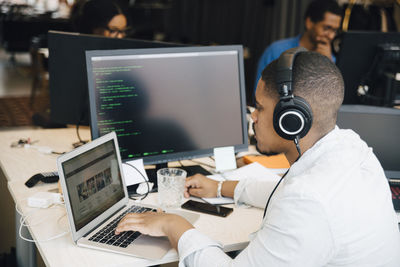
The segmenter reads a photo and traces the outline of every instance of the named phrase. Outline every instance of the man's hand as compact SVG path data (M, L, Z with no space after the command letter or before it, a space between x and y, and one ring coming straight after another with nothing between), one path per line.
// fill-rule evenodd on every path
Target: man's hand
M135 213L128 213L125 217L121 219L116 228L115 234L119 234L125 231L138 231L144 234L154 236L165 236L166 234L164 228L168 221L168 219L171 214L166 214L160 210L157 212Z
M218 182L214 180L208 178L203 175L199 174L196 174L196 175L189 177L186 179L184 196L187 198L191 196L190 195L198 197L216 197L217 192Z
M317 52L328 57L328 58L332 60L332 52L331 43L329 39L325 37L317 37L317 42L313 51Z
M135 213L130 213L125 216L118 224L115 231L115 234L119 234L126 231L139 231L140 233L152 236L167 236L169 239L173 247L176 248L179 239L183 233L190 229L194 228L189 222L180 216L173 214L164 213L160 210L157 212Z

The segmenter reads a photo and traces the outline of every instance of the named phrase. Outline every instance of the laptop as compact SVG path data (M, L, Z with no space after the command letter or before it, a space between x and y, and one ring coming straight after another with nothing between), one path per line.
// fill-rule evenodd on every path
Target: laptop
M114 229L121 218L128 212L138 212L155 211L155 207L134 203L129 199L121 166L121 162L117 138L114 131L57 158L57 163L61 185L64 195L65 204L73 240L78 246L119 253L149 259L161 259L171 248L170 243L166 237L152 237L133 231L125 232L119 235L114 235Z

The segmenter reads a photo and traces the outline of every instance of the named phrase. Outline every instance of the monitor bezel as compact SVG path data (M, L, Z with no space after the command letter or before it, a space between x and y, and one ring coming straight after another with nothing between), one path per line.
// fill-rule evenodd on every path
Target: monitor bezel
M96 98L94 88L91 59L92 57L111 56L150 54L181 53L211 52L232 51L237 51L237 56L239 71L239 90L241 115L242 135L242 143L240 144L233 145L235 153L249 150L248 149L248 129L246 115L246 96L243 57L243 49L241 45L223 45L221 46L205 46L187 47L134 49L102 50L98 50L86 51L86 61L88 80L90 115L90 124L92 140L100 137L97 124ZM213 156L214 152L214 147L206 149L196 150L144 157L142 157L144 164L157 164L203 157ZM134 159L130 158L124 158L121 160L125 162Z

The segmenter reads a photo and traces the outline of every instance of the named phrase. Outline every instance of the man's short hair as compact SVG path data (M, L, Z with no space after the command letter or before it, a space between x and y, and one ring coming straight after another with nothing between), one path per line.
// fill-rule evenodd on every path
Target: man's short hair
M334 0L315 0L309 4L305 13L304 18L305 19L309 17L311 21L315 23L324 20L325 13L328 12L332 13L339 16L342 16L342 10L339 6L337 2Z
M313 114L313 124L322 135L328 131L333 128L336 123L338 110L343 101L344 93L344 82L340 71L330 59L316 52L302 52L296 56L293 69L293 95L303 97L311 106ZM278 60L274 60L263 70L261 79L264 83L264 93L268 96L279 100L278 87L275 80L277 72L276 69Z

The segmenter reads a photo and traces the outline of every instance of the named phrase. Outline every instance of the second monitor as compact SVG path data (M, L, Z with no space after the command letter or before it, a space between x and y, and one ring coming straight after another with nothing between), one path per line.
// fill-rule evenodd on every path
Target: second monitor
M62 124L78 124L89 125L88 102L85 51L90 50L123 49L169 47L181 46L178 44L141 40L124 38L125 39L112 38L101 36L85 34L53 31L49 31L48 35L49 55L49 69L51 121Z
M246 106L242 50L242 46L213 46L209 47L195 47L94 51L86 52L88 75L92 138L94 139L111 131L116 131L123 160L143 158L145 164L157 164L173 161L213 155L213 147L235 146L235 151L248 150L247 127L245 114Z

